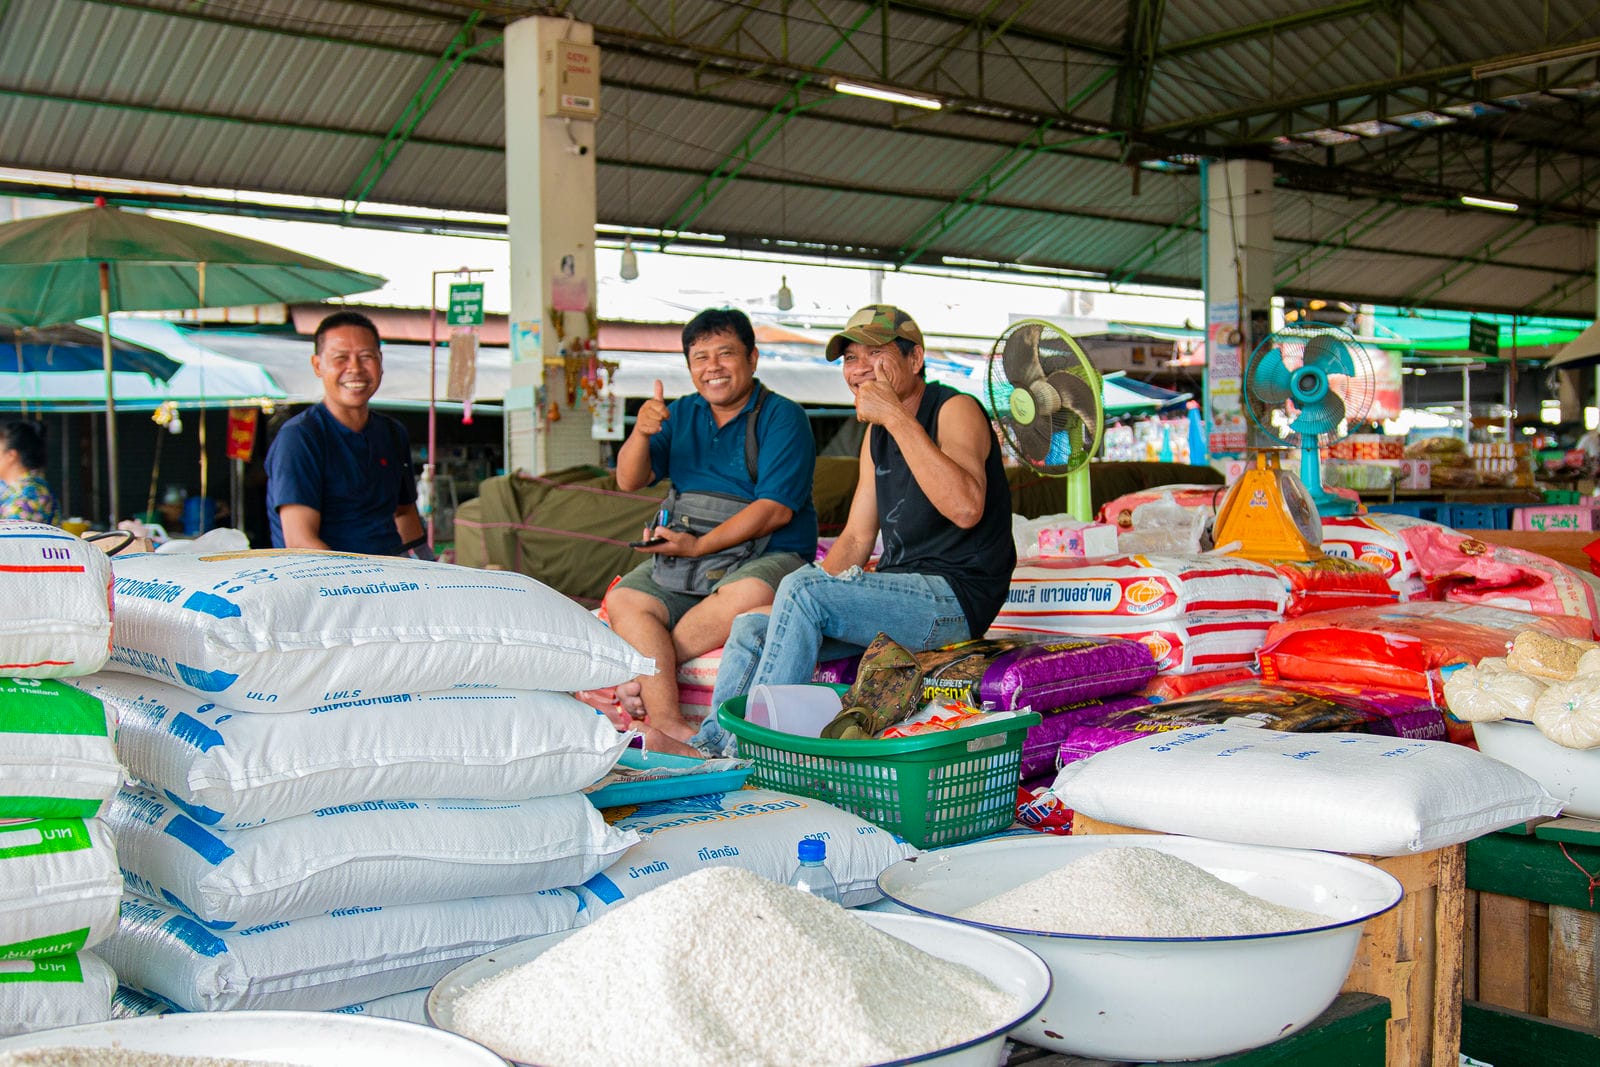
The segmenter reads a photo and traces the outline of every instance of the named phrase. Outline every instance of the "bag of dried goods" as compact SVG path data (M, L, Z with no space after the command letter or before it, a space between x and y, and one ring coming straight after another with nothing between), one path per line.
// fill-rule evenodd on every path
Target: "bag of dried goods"
M1438 527L1414 527L1403 532L1406 542L1432 598L1553 615L1581 617L1592 625L1597 613L1597 592L1600 588L1600 579L1535 553L1487 543Z
M1029 728L1025 735L1020 767L1020 778L1024 780L1052 773L1057 767L1058 751L1078 723L1098 721L1152 706L1147 698L1135 694L1086 701L1064 707L1045 715L1039 724Z
M1135 692L1155 702L1175 700L1188 695L1229 683L1249 680L1257 676L1253 666L1238 666L1209 670L1203 670L1188 674L1173 674L1159 675Z
M116 745L131 775L164 795L198 823L224 830L239 829L377 797L420 799L467 797L483 800L518 800L576 792L595 782L614 766L630 736L616 731L603 714L564 693L514 690L456 690L345 700L299 712L271 715L234 711L179 688L133 675L104 672L73 682L115 709L121 719Z
M98 949L124 985L187 1011L251 1009L324 1010L429 986L457 966L486 953L535 936L571 929L587 921L582 899L570 888L391 907L361 906L303 919L275 921L227 933L213 932L186 915L162 905L131 897L124 899L119 930Z
M115 834L127 889L149 899L166 901L209 926L224 929L305 917L352 907L402 905L467 897L522 893L579 884L637 843L637 836L608 826L581 794L505 803L464 800L373 800L338 806L248 829L219 832L202 827L170 803L146 791L130 787L122 792L108 819Z
M1383 571L1367 561L1340 558L1328 555L1309 561L1274 561L1270 564L1284 579L1289 595L1285 615L1291 617L1317 611L1395 603L1398 597Z
M116 851L106 825L97 819L60 818L0 821L0 961L71 955L103 940L115 929L122 882ZM0 982L6 981L8 966L0 962Z
M1583 655L1598 648L1592 641L1557 638L1537 631L1527 631L1516 635L1505 657L1506 669L1548 681L1570 681L1578 675Z
M607 812L617 830L636 832L641 840L606 870L586 881L581 888L588 901L602 909L634 898L653 887L706 867L735 866L783 883L794 870L796 844L804 837L827 841L827 864L839 887L841 901L847 908L880 899L876 879L885 868L917 851L892 834L834 806L812 799L760 789L743 790L652 803Z
M0 519L0 587L5 591L6 610L0 613L0 676L27 678L54 678L91 673L102 668L110 651L111 621L111 565L103 551L53 525Z
M68 1026L102 1022L111 1018L111 1002L118 980L111 967L90 952L80 952L73 954L0 963L0 1038Z
M114 746L116 713L96 699L58 681L0 678L0 817L95 817L105 813L125 777Z
M398 558L292 551L203 556L147 554L113 559L118 614L109 669L165 681L233 708L273 712L299 711L341 700L466 687L570 691L614 685L654 666L573 601L525 575Z
M954 699L978 706L991 703L999 710L1031 709L1041 713L1086 700L1128 692L1149 680L1157 671L1149 648L1141 643L1120 638L1020 636L1005 636L967 641L914 655L923 672L922 700Z
M1072 632L1068 620L1123 626L1192 618L1196 613L1258 611L1281 614L1288 596L1279 575L1266 565L1234 557L1194 555L1135 555L1092 560L1054 559L1031 560L1015 567L1007 600L998 615L994 628L1024 631Z
M1536 699L1533 706L1532 721L1547 739L1568 748L1589 749L1600 747L1600 688L1592 676L1574 681L1553 683Z
M1444 847L1535 817L1555 815L1561 806L1536 781L1514 768L1456 744L1346 733L1324 734L1285 733L1242 727L1198 727L1141 738L1063 768L1052 789L1064 804L1093 818L1131 827L1243 843L1375 855L1400 855Z
M1270 628L1259 656L1263 678L1343 683L1439 694L1442 668L1502 655L1518 633L1531 629L1557 637L1585 637L1588 621L1536 615L1507 609L1448 603L1421 602L1316 613L1284 621Z

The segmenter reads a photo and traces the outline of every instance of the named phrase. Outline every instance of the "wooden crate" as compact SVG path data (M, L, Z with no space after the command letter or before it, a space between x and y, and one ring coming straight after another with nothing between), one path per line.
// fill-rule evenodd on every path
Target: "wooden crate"
M1458 1067L1460 1051L1465 893L1465 848L1461 845L1402 857L1353 857L1380 867L1400 882L1405 893L1398 907L1366 923L1349 976L1341 992L1369 992L1389 999L1392 1011L1387 1027L1387 1064L1391 1067ZM1140 833L1148 832L1106 823L1075 813L1073 834Z
M1600 874L1600 826L1587 820L1559 819L1537 825L1531 831L1505 832L1478 839L1468 845L1465 998L1476 1005L1484 1019L1499 1015L1496 1031L1515 1023L1515 1034L1536 1033L1539 1022L1557 1025L1565 1041L1582 1052L1567 1056L1552 1053L1547 1064L1600 1062L1600 901L1591 896L1587 878L1578 867ZM1482 1027L1488 1038L1496 1033Z

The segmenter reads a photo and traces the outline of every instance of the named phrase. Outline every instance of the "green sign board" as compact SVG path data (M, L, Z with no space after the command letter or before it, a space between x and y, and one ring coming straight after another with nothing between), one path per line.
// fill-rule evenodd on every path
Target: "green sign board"
M1469 324L1469 350L1490 357L1498 356L1499 350L1499 323L1473 318Z
M447 313L447 325L452 326L478 326L484 323L483 298L483 285L479 282L478 283L452 284L449 291L449 301Z

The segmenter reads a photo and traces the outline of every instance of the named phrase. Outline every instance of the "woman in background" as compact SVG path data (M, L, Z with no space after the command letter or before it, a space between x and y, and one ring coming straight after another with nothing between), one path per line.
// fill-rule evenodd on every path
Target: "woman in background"
M55 499L43 475L46 462L45 430L41 423L29 421L12 421L0 426L0 519L57 523L58 515Z

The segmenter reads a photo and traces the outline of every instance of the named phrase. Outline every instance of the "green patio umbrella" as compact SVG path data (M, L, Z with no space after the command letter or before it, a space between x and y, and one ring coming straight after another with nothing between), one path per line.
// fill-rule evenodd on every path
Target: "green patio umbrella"
M0 224L0 326L51 326L97 315L104 319L103 340L111 517L113 526L120 516L110 320L111 311L204 309L319 300L378 289L386 279L334 265L281 247L196 226L123 211L100 200L83 210Z

